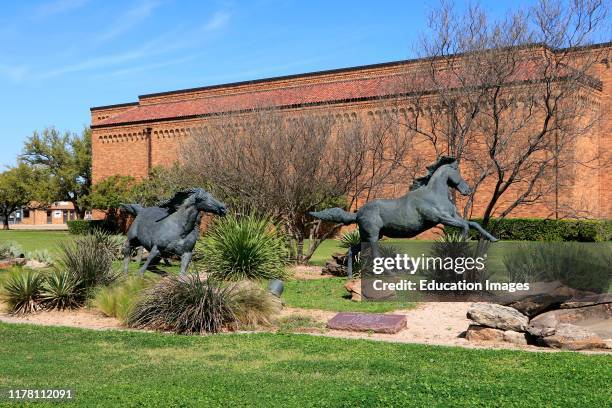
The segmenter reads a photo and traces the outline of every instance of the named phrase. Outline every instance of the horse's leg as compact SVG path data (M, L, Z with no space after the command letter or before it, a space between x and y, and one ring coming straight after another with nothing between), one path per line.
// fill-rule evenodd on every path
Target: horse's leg
M483 236L488 240L492 242L494 242L498 241L498 239L488 232L477 223L473 221L465 221L469 224L468 225L475 229Z
M155 257L159 255L160 251L158 249L156 245L151 248L151 249L147 258L144 265L140 268L139 272L142 277L149 266L149 265Z
M186 252L181 255L181 266L180 275L184 275L191 260L192 256L192 252Z
M462 228L462 235L466 238L468 238L470 225L467 221L459 217L455 216L456 217L452 217L448 216L450 217L442 217L440 218L440 222L444 225L458 227L458 228Z
M144 247L140 246L137 252L137 255L136 262L139 267L141 266L142 259L143 255Z
M130 241L131 240L127 239L124 245L123 251L124 259L124 274L126 275L128 274L130 258L131 258L131 248Z

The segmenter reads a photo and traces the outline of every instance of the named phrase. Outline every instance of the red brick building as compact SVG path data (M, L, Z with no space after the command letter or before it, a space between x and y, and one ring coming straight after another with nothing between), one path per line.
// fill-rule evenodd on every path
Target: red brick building
M158 165L169 166L179 158L179 141L188 137L219 113L242 115L254 108L273 107L293 113L322 110L339 117L366 116L380 108L386 98L395 97L389 90L398 89L397 84L405 80L407 72L416 71L423 66L425 60L409 60L235 83L143 95L135 102L91 108L94 183L115 174L144 177L152 167ZM596 218L612 218L612 177L606 165L612 156L612 121L609 116L611 99L611 72L608 57L602 57L593 65L590 74L592 80L584 85L595 109L602 114L603 119L589 137L577 143L576 152L594 152L599 155L598 164L578 171L573 189L565 195L577 206L588 205L590 216ZM551 217L550 206L534 205L517 209L511 215L518 216ZM607 55L612 47L611 42L571 51L577 60L596 52L600 55ZM407 96L401 101L408 109L411 97ZM475 202L475 209L481 208L483 203ZM428 89L413 89L415 93ZM424 151L423 155L431 155L430 151Z

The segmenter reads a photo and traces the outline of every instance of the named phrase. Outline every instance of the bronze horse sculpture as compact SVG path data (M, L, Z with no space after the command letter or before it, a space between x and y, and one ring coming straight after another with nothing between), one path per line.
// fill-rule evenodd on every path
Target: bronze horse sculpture
M148 258L138 272L142 275L156 257L165 257L176 255L181 256L181 274L185 273L190 262L195 244L199 235L199 222L201 218L201 211L224 216L227 210L225 205L216 199L208 192L200 188L177 192L173 197L153 207L143 207L137 204L121 204L122 209L136 217L127 233L127 240L124 247L124 271L127 275L132 248L143 247L149 251Z
M481 227L478 223L461 218L454 204L449 197L449 187L457 189L462 195L470 195L470 188L460 175L457 160L449 156L442 156L433 164L427 167L428 174L415 180L406 195L396 199L379 199L368 202L355 213L350 213L340 208L332 208L317 212L310 213L313 217L323 220L348 225L357 223L359 228L361 243L375 244L384 236L392 238L411 238L439 224L462 228L463 233L466 237L470 228L474 228L486 239L492 242L498 241L495 237Z

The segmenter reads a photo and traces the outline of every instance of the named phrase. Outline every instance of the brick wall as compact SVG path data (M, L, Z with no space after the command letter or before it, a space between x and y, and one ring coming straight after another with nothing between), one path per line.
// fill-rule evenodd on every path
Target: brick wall
M418 69L422 62L414 62L386 64L358 69L340 70L331 72L232 85L211 87L169 93L140 96L138 103L98 108L92 108L93 183L115 174L130 175L138 178L145 177L150 167L158 165L169 166L180 157L181 143L200 127L205 125L212 118L206 117L151 121L139 124L121 124L109 126L97 126L106 119L142 106L155 105L178 101L193 100L223 95L248 94L274 89L288 88L337 81L348 81L358 78L397 75L411 69ZM600 62L592 66L592 75L603 82L603 91L592 91L589 95L591 102L601 114L601 121L591 134L581 137L576 144L574 154L599 156L593 165L573 169L575 181L568 190L559 192L560 204L587 210L592 217L612 219L612 176L608 170L612 153L612 120L609 115L611 99L610 90L610 67L606 56L610 49L610 44L592 49L576 50L575 55L576 61L597 51ZM367 100L361 101L341 102L326 106L294 107L286 111L297 115L304 110L343 115L359 115L365 118L371 112L381 109L383 102ZM512 216L553 217L555 197L549 196L537 204L516 208ZM491 185L485 187L474 205L473 216L481 215L486 203L482 198L490 191ZM406 191L411 181L407 180L400 185L392 186L384 193L388 196L398 196ZM433 151L419 151L419 156L434 159ZM506 200L510 199L517 193L516 189L507 193ZM462 169L467 175L471 169Z

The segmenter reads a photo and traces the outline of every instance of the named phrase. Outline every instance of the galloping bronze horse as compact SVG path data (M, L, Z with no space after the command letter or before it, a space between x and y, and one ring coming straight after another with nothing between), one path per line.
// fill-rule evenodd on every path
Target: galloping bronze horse
M413 237L439 224L462 228L463 233L466 237L470 228L474 228L486 239L493 242L498 241L495 237L481 227L478 223L461 218L454 204L449 197L448 187L457 189L462 195L470 195L470 189L464 179L460 176L457 161L454 157L443 156L432 165L427 167L428 174L415 180L407 194L397 199L378 199L367 203L355 213L350 213L340 208L332 208L317 212L309 213L314 217L327 221L348 225L358 223L361 242L374 244L384 236L392 238L408 238Z

